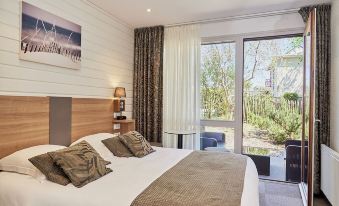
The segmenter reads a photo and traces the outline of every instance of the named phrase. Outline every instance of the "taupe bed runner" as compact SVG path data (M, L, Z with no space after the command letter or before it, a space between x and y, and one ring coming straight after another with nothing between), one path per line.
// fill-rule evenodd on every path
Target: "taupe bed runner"
M230 206L240 206L243 189L244 179L247 161L246 157L231 153L210 152L200 151L195 151L190 154L173 167L167 171L157 179L136 198L131 205L136 206L217 206L221 205Z

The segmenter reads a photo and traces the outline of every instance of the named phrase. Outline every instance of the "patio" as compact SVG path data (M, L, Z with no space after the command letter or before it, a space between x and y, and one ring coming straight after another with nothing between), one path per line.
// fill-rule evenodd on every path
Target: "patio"
M265 179L275 180L282 181L286 181L286 152L284 144L276 144L271 140L268 137L266 132L249 124L244 123L243 147L242 154L247 154L261 156L269 158L270 162L270 166L266 165L265 167L270 169L270 175L268 176L260 175L260 178ZM225 139L220 139L214 147L226 149L230 151L234 151L234 128L204 127L202 130L203 132L222 133L225 135ZM259 162L260 165L260 159Z
M263 179L276 180L281 181L285 181L286 179L286 172L285 163L285 159L281 157L270 157L270 175L268 176L259 175L259 178Z
M283 152L283 154L275 156L268 156L270 160L270 167L269 165L270 171L270 175L268 176L263 175L259 175L259 178L264 179L274 180L281 181L285 181L286 179L286 169L285 152ZM232 149L228 148L227 149L227 145L221 143L217 145L219 146L213 148L209 147L204 150L217 151L225 151L225 149L229 151L233 151ZM259 155L262 156L264 155Z

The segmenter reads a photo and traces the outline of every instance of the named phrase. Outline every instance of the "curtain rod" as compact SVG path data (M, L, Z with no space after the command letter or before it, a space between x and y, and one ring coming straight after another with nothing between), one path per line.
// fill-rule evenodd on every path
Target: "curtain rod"
M187 22L171 24L165 25L165 27L171 27L187 25L196 24L202 24L215 23L229 21L236 20L240 20L253 18L266 17L280 15L286 14L290 14L297 13L299 9L300 8L295 8L293 9L289 9L277 11L264 12L252 14L243 15L233 16L221 18L216 18L201 20Z

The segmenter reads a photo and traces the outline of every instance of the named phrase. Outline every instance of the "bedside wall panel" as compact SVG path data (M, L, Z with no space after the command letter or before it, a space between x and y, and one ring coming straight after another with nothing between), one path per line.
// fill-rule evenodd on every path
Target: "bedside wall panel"
M78 98L72 98L72 137L71 141L73 142L82 137L85 136L97 133L113 133L113 127L112 123L113 115L113 99L100 99Z
M26 97L4 96L0 96L0 158L8 155L18 150L37 145L49 143L49 97Z

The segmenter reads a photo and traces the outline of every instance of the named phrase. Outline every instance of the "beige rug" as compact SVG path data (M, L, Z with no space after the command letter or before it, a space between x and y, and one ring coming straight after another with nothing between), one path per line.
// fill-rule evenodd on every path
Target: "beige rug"
M278 182L264 180L260 180L259 186L259 190L260 206L303 206L302 200L298 185L294 184Z

